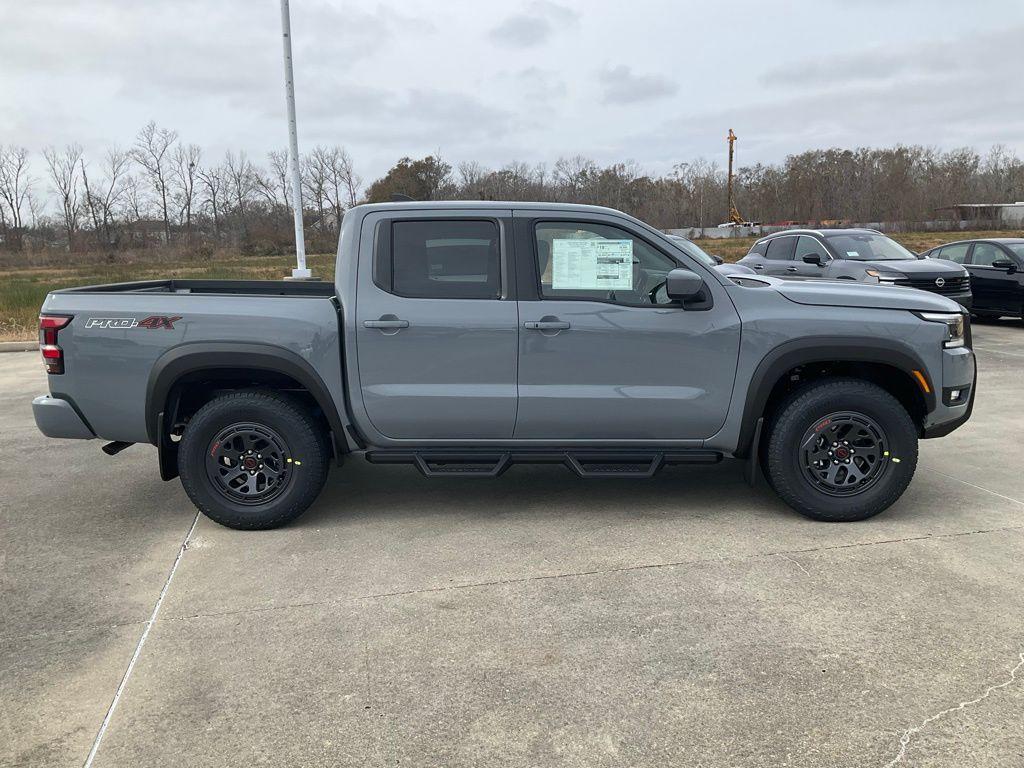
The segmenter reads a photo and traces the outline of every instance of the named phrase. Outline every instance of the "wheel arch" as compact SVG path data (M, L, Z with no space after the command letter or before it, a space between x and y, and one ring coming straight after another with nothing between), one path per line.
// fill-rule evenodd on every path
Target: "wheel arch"
M249 379L256 385L276 389L300 389L323 413L331 434L333 450L339 455L349 450L345 438L345 422L329 390L311 364L294 352L274 345L251 343L194 342L177 346L167 351L153 364L147 384L146 401L146 426L148 438L160 451L161 476L165 479L172 479L177 473L170 456L169 431L177 400L185 386L200 381L206 375L223 378L227 384Z
M736 456L745 458L750 455L758 421L770 415L772 409L789 391L803 383L827 375L845 375L872 381L891 393L905 406L921 430L924 416L935 408L934 386L930 384L931 392L924 393L911 373L916 370L926 374L928 368L913 350L895 341L874 338L826 337L813 337L790 341L776 347L761 360L750 380L745 401Z

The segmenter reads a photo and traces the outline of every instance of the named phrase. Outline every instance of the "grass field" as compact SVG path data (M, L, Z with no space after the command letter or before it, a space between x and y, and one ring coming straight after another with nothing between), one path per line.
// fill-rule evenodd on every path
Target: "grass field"
M104 283L169 278L244 279L280 279L289 274L294 262L291 256L263 257L245 257L240 256L222 256L206 261L196 259L176 261L163 260L157 255L142 261L114 264L96 264L40 267L0 267L0 340L32 340L37 334L39 307L49 291L61 288ZM913 251L920 252L949 241L980 237L1023 237L1024 232L917 232L896 234L894 238ZM746 254L754 237L700 241L703 248L731 263ZM315 275L325 280L333 280L334 254L321 254L308 257L308 262Z

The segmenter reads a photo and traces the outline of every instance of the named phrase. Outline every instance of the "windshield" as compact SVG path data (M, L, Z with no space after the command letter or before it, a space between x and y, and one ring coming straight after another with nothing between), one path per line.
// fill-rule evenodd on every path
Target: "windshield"
M841 258L862 261L884 261L917 259L916 255L893 240L881 234L860 233L826 234L825 237Z
M714 258L701 249L701 248L691 241L681 237L673 235L667 236L678 246L688 254L699 260L702 263L709 267L715 267L717 263Z
M1014 253L1020 258L1024 258L1024 243L1006 243L1005 245Z

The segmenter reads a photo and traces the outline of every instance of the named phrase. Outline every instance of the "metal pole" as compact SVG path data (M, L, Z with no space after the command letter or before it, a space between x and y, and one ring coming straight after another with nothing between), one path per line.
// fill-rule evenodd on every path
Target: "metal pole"
M286 98L289 129L289 160L290 164L295 233L296 255L296 268L292 270L292 279L306 279L312 276L311 271L306 266L304 235L303 225L301 183L299 164L291 41L289 0L281 0L281 10Z

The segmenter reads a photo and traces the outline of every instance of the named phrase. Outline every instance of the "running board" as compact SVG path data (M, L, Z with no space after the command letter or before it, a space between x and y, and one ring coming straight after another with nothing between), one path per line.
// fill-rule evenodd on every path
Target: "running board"
M460 450L426 449L419 450L385 449L369 451L365 454L366 461L376 464L414 464L425 477L498 477L514 464L562 464L584 478L614 477L649 478L666 465L695 464L713 464L722 460L722 453L706 450L649 451L635 449L605 450L586 449L576 450L541 450L520 449L500 450L472 449Z

